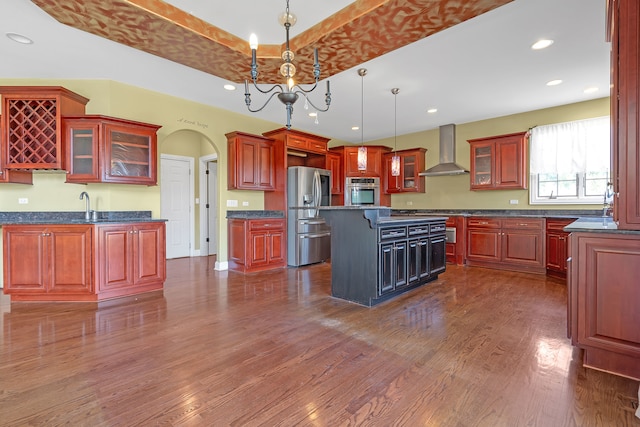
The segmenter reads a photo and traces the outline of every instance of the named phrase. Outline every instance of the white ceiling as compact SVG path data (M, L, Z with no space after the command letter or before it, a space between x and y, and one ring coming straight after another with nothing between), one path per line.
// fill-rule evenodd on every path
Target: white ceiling
M300 101L295 105L293 128L354 143L361 142L361 131L351 130L361 122L361 85L364 84L364 141L394 136L394 101L391 88L401 88L397 98L397 135L432 129L448 123L463 123L604 97L609 95L609 44L605 40L605 0L514 0L513 2L393 52L331 77L332 104L328 113L320 113L319 124L315 125ZM28 0L3 0L0 6L0 78L110 79L275 122L279 127L285 124L285 107L274 99L261 113L248 113L244 103L243 87L231 92L222 88L225 80L60 24ZM284 11L285 0L236 0L232 2L217 0L171 0L172 4L242 38L256 31L261 43L280 44L284 42L284 31L277 21L277 16ZM298 16L298 22L291 32L292 37L349 4L348 0L325 0L318 2L291 0L289 9ZM8 32L20 33L34 40L33 45L20 45L3 36ZM550 48L540 51L532 51L529 46L542 37L556 40ZM321 87L311 95L315 103L322 105L325 85L322 81ZM360 66L369 69L363 82L356 71ZM550 87L545 83L553 79L563 79L562 85ZM585 95L584 88L598 86L598 92ZM251 97L257 105L261 99L255 92ZM436 114L427 114L427 108L438 108Z

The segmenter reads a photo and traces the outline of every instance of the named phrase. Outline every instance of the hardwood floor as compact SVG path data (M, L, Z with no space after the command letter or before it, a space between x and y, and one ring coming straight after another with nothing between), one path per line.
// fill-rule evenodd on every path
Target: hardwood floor
M573 348L566 337L566 287L559 281L536 275L450 265L437 281L371 309L330 297L330 267L326 264L249 275L214 271L212 257L169 260L164 292L100 303L11 303L4 294L0 299L0 425L5 426L152 426L159 425L248 426L337 425L408 426L640 426L633 412L638 400L638 382L581 367L581 352Z

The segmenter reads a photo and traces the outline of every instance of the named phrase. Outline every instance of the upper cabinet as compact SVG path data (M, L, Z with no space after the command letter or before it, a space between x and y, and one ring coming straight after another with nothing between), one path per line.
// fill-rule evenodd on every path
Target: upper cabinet
M527 132L517 133L469 140L471 153L470 164L470 190L522 189L527 189L526 168Z
M271 191L275 189L275 148L273 139L241 132L232 132L227 134L229 163L228 166L228 190L254 190Z
M384 164L383 168L384 172L384 192L389 193L414 192L425 192L425 178L417 174L425 168L425 154L427 150L422 148L404 150L383 154ZM392 158L396 153L400 159L400 172L399 176L393 176L391 168Z
M62 87L22 86L0 86L0 93L2 100L2 136L1 157L3 169L65 169L65 150L62 127L62 117L69 115L81 115L85 113L85 105L89 100Z
M611 54L612 73L611 96L612 146L612 159L613 181L616 198L614 202L614 216L620 229L640 230L640 139L640 122L638 118L640 114L640 74L637 67L640 62L640 3L636 0L609 0L608 4L609 27L612 45Z
M157 184L157 137L156 132L161 126L98 115L90 116L70 116L63 119L66 145L67 167L67 182L84 183L106 182L132 184L153 185Z
M3 163L2 150L0 150L0 183L11 183L32 184L32 171L24 171L8 170L4 169L2 165ZM1 115L0 118L0 146L2 146L4 136Z
M363 176L370 177L378 177L382 178L383 174L383 169L382 158L383 154L389 152L390 148L382 146L365 146L367 149L367 164L365 170L359 170L357 159L359 146L350 146L346 147L337 147L338 152L343 152L344 172L345 176L342 178L351 177L359 177Z
M324 168L331 171L331 194L336 195L343 194L342 175L342 157L339 153L328 152L326 156L326 163Z
M287 151L305 153L310 153L327 154L327 144L330 139L295 130L283 128L273 130L262 134L266 137L284 141Z

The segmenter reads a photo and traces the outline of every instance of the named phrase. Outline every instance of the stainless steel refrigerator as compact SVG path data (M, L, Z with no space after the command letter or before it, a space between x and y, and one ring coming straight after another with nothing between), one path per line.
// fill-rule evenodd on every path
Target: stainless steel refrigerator
M323 218L318 215L318 206L329 206L331 198L331 171L322 169L300 166L288 167L287 195L288 205L287 230L288 266L299 266L321 262L329 259L331 251L330 246L331 239L330 228Z

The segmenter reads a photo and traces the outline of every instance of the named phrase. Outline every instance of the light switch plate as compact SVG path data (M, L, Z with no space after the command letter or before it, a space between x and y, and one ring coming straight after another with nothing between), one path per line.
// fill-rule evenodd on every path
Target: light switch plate
M238 200L227 200L227 207L238 207Z
M510 202L511 205L515 205L519 204L519 200L515 199L511 199Z
M28 204L28 198L19 198L18 201L19 204Z

